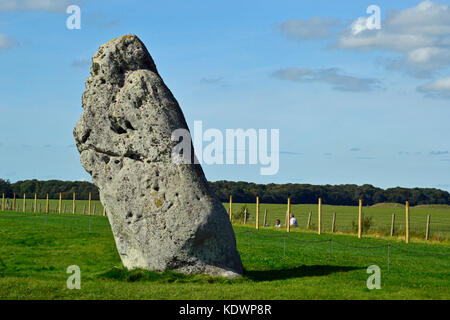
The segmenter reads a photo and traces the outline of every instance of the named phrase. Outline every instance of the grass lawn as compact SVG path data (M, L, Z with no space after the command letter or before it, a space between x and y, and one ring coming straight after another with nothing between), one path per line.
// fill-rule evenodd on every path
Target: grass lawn
M450 254L450 244L446 242L427 242L416 240L407 245L400 239L370 238L358 239L352 235L332 234L326 233L319 236L312 232L293 230L286 239L286 249L284 250L284 231L267 228L258 231L246 226L235 226L238 247L246 272L245 276L232 280L200 276L186 276L168 272L161 274L141 270L127 271L122 268L109 225L107 217L65 214L46 214L0 212L0 299L7 299L321 299L450 299L450 256L417 256L397 249L409 250L416 253L435 254ZM67 276L66 270L69 265L78 265L81 270L81 290L67 290L66 285ZM366 270L369 265L378 265L381 269L381 290L369 290L366 286L367 275ZM390 274L387 270L387 248L371 249L361 249L343 246L375 246L387 244L389 240L398 249L391 248ZM297 240L308 241L325 240L334 239L330 258L329 242L305 243Z

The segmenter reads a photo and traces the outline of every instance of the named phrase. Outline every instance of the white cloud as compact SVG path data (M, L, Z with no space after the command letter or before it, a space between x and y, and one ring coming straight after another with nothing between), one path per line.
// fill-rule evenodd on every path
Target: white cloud
M339 26L339 22L335 19L329 18L313 17L308 20L296 19L289 20L276 26L278 30L286 35L290 38L295 39L299 39L303 40L312 39L327 38L332 34L333 28Z
M408 52L407 56L407 60L412 63L424 63L429 61L437 56L442 53L443 50L439 48L435 47L422 47L424 48L419 48L412 51Z
M214 78L202 78L200 81L201 83L206 84L215 84L223 81L223 77L218 77Z
M372 30L366 29L365 30L361 30L355 35L352 30L346 33L339 38L337 45L338 48L353 49L382 49L394 51L405 52L419 48L433 45L435 41L425 36L419 35L388 33L383 29L379 30L373 29Z
M369 29L367 23L369 19L365 17L359 17L358 19L354 21L350 27L352 35L356 35L364 31Z
M446 5L426 0L414 7L401 10L390 11L387 17L381 24L381 29L371 29L367 27L367 17L361 17L355 20L345 31L340 34L335 47L345 49L368 50L379 49L401 54L398 59L389 60L386 65L389 69L402 70L414 75L430 75L434 72L450 65L450 7Z
M272 73L271 76L282 80L307 83L308 82L320 82L330 84L334 90L352 92L373 91L371 90L381 89L381 84L379 80L371 78L360 78L348 75L344 73L338 68L314 69L290 67L288 68L278 70Z
M77 1L63 0L0 0L0 11L38 11L65 12L66 8L71 4Z
M91 60L89 59L77 59L72 62L71 66L77 68L86 68L90 66L91 64Z
M418 91L424 93L427 97L438 98L450 98L450 77L445 77L447 78L441 78L421 86L417 88Z
M430 154L433 155L446 155L450 152L446 151L431 151Z
M450 32L450 13L448 5L445 5L427 0L420 2L417 6L399 11L394 11L392 15L388 17L387 21L391 27L399 29L401 31L412 34L416 33L434 35L448 35Z
M17 45L17 41L13 38L5 34L0 34L0 49L8 49L13 47Z

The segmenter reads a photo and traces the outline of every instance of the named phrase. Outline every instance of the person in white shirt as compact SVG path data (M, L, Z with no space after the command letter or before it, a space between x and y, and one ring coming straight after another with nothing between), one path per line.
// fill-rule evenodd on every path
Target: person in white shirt
M297 220L294 216L294 214L290 214L290 224L291 226L295 226L296 229L298 226Z
M279 219L276 219L275 227L281 227L281 224Z

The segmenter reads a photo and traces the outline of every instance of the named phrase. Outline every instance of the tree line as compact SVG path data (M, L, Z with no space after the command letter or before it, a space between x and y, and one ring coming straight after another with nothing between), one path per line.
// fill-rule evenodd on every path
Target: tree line
M390 202L403 204L408 200L411 205L428 204L446 204L450 205L450 193L439 189L431 188L403 188L399 187L393 188L383 189L367 184L360 186L352 184L338 185L322 185L300 184L258 184L246 182L220 181L210 182L210 186L218 198L223 202L229 201L229 195L233 195L233 202L243 203L254 202L257 195L260 197L260 201L267 203L286 203L287 198L290 197L292 203L313 204L317 203L320 196L325 204L336 205L356 205L361 198L365 205L372 205L376 203Z
M89 197L89 193L91 193L92 200L99 200L99 192L97 187L92 183L84 181L72 181L50 180L46 181L32 180L16 181L18 182L11 183L7 180L0 179L0 194L4 193L6 198L12 198L14 194L18 197L22 197L24 193L31 199L36 192L39 199L44 199L48 193L50 199L58 199L61 192L62 194L62 199L72 199L74 191L76 194L76 198L80 200L87 200Z
M363 200L365 205L372 205L376 203L390 202L403 204L408 200L411 205L430 204L445 204L450 205L450 193L439 189L431 188L404 188L400 187L383 189L367 184L360 186L352 184L336 185L286 184L260 184L238 181L217 181L209 183L212 190L223 203L229 201L229 194L233 195L233 202L242 203L253 203L258 194L260 201L266 203L286 203L286 199L290 197L292 203L316 204L318 197L322 198L324 203L334 205L356 205L359 199ZM20 198L25 192L31 199L36 192L39 199L45 198L48 193L50 199L58 199L61 191L63 199L71 199L74 191L77 195L77 199L87 200L90 192L93 200L99 200L98 188L92 183L84 181L70 181L50 180L46 181L32 180L19 181L11 183L7 180L0 179L0 193L4 193L6 198L12 198L14 194Z

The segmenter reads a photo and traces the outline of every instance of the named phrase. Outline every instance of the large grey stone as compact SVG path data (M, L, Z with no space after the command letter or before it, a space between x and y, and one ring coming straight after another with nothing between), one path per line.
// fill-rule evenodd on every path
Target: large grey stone
M125 267L129 269L140 268L158 271L173 270L185 273L203 273L231 277L242 274L243 268L236 246L234 234L225 209L218 199L212 194L200 165L174 163L171 158L172 148L179 143L170 139L174 129L188 129L187 124L178 103L159 75L152 58L143 43L134 35L127 35L103 44L95 54L92 60L91 74L87 80L82 100L84 111L74 130L74 135L83 166L92 177L94 184L99 187L101 201L105 207L119 253Z

